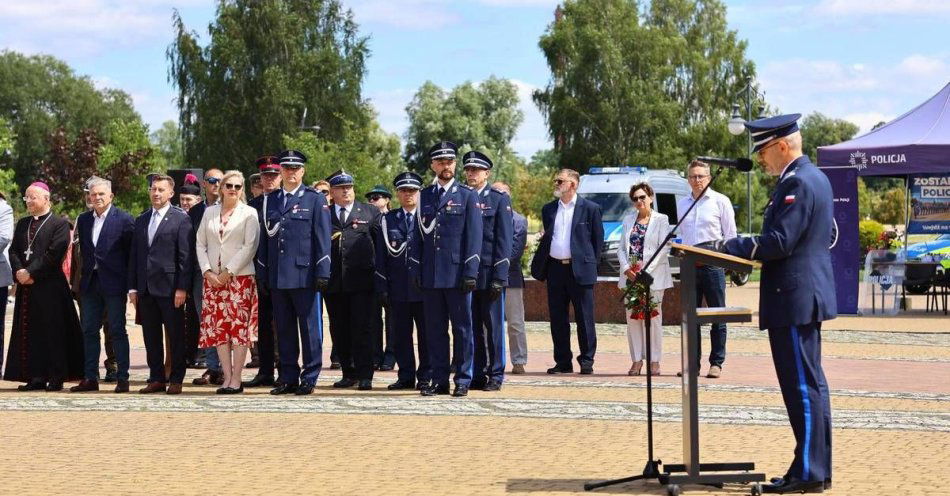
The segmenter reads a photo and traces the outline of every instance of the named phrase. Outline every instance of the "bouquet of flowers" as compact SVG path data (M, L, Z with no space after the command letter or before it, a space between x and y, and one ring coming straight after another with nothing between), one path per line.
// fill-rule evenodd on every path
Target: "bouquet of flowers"
M624 307L630 311L630 318L636 320L645 320L647 314L651 318L656 317L659 313L657 306L657 302L653 299L648 287L645 283L637 280L633 281L628 280L625 288L623 292ZM636 260L636 256L631 258L631 268L635 274L642 270L641 264Z

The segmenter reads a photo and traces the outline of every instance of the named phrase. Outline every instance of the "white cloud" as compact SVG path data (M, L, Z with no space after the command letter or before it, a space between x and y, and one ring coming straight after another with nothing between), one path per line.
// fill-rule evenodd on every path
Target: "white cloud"
M894 114L888 114L872 111L870 112L860 112L848 114L843 116L843 119L855 124L860 128L859 135L869 131L877 124L881 122L888 122L898 116Z
M950 3L945 0L822 0L815 8L817 15L844 15L848 16L865 15L921 15L950 14Z
M443 27L455 24L460 20L460 16L450 9L446 0L401 0L397 2L389 0L354 0L346 3L346 7L352 9L357 22L361 24L377 24L386 25L398 28L419 30L434 27L432 26Z
M944 59L917 54L904 58L897 67L899 73L911 77L938 78L945 78L950 72Z

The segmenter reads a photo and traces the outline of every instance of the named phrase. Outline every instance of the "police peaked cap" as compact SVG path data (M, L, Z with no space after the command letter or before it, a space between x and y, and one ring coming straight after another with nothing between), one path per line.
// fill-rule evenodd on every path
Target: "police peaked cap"
M749 131L753 141L753 153L758 152L772 141L778 138L788 136L800 130L797 121L801 118L801 114L795 113L759 119L745 123L745 126Z
M487 155L474 150L467 153L463 156L463 168L479 168L489 170L493 168L493 163Z
M447 159L455 160L457 157L458 147L455 143L448 141L441 141L432 146L429 150L429 156L430 160Z

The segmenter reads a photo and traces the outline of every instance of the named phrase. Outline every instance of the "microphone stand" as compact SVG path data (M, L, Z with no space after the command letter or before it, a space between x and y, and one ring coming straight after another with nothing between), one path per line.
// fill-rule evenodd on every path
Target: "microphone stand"
M659 467L663 461L654 458L653 433L652 374L649 370L649 365L652 361L651 350L651 318L649 310L645 316L646 356L648 370L646 383L647 401L647 450L648 458L642 473L624 478L584 484L584 490L589 491L599 488L639 480L646 480L655 479L659 481L660 476ZM635 282L640 282L646 285L648 298L650 297L652 283L654 279L646 270L655 260L662 250L657 249L637 275ZM697 198L681 216L676 224L666 236L660 246L663 246L672 240L683 221L699 202ZM719 166L711 175L709 183L703 189L699 197L701 199L725 167ZM684 332L692 332L687 328Z

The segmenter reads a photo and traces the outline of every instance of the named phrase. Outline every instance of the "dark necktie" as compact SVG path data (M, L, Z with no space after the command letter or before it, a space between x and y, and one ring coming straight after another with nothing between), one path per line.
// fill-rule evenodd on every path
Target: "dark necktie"
M407 233L411 233L412 232L413 224L413 215L409 213L406 213L406 225Z
M339 213L339 221L341 225L345 225L346 221L346 209L345 207L341 207Z
M441 187L439 187L438 190L438 199L440 203L441 201L441 200L445 193L445 189Z

